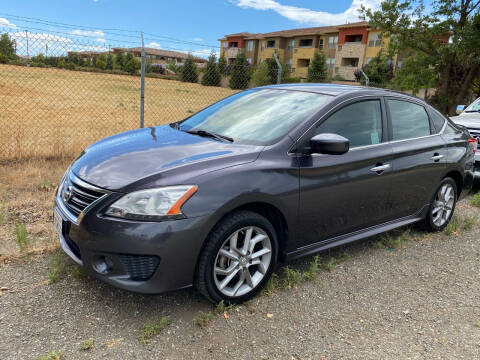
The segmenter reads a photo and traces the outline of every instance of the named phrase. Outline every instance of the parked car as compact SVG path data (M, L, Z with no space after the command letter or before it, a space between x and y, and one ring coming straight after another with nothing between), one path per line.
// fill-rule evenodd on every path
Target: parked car
M89 274L120 288L143 293L157 293L193 286L210 300L237 303L253 297L267 282L276 264L421 221L428 230L439 231L446 227L452 216L457 200L469 192L473 177L474 143L465 129L457 126L419 98L379 89L334 85L298 84L254 88L232 95L177 123L127 132L104 139L88 147L73 163L64 175L56 194L54 221L62 249Z
M471 104L467 107L464 105L459 105L457 108L457 113L460 116L449 117L453 122L459 125L463 126L468 129L470 133L473 138L477 139L477 152L475 156L475 161L474 174L477 184L480 179L480 142L480 121L480 97Z

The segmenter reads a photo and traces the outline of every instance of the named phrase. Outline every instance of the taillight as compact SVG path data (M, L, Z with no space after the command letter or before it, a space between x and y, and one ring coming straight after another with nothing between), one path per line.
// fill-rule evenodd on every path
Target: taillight
M468 142L472 144L473 146L473 153L476 154L477 146L477 139L473 138L469 138Z

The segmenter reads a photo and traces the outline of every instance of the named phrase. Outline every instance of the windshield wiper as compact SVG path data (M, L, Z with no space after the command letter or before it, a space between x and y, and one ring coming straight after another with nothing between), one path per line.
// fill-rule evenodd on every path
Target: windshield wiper
M214 138L218 140L225 141L225 140L229 142L234 142L234 139L232 138L227 136L214 133L204 130L188 130L187 133L201 136Z

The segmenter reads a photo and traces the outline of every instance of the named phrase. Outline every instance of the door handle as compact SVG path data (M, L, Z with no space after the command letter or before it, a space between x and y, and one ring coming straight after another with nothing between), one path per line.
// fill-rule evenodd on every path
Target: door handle
M389 169L390 168L390 164L376 164L378 165L374 167L369 170L378 174L380 174L384 172L384 171Z
M431 157L431 161L432 160L436 162L440 161L444 156L445 155L441 155L437 153L436 153Z

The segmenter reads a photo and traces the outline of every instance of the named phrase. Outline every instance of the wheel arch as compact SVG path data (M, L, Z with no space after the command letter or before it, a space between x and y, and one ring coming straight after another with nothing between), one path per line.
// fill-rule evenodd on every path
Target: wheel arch
M460 172L456 170L453 170L449 172L443 177L445 178L449 177L453 179L455 182L457 189L457 199L460 198L460 194L462 193L463 187L463 178Z

